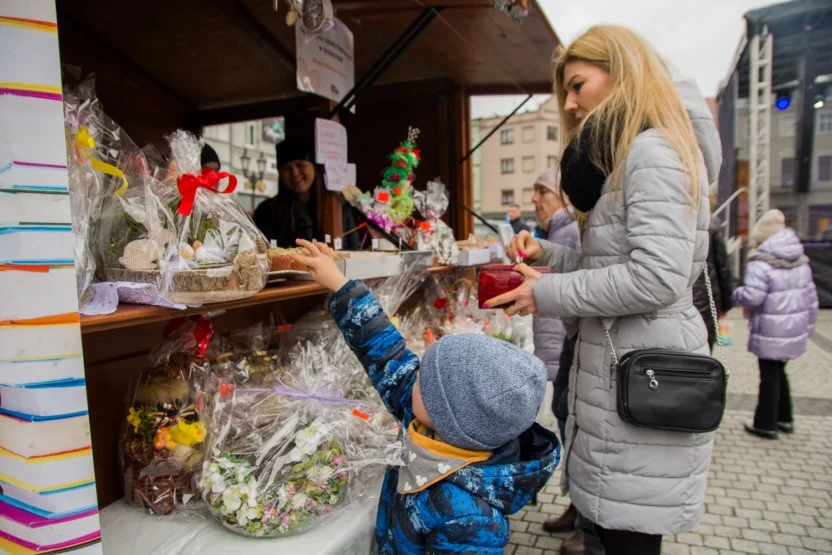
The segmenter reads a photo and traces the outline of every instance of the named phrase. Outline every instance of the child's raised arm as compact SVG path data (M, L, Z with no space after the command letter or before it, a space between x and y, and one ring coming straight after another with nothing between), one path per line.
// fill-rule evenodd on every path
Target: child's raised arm
M407 426L412 419L412 408L411 395L419 364L418 357L406 348L405 342L365 284L359 281L348 281L338 269L326 247L298 240L298 244L307 249L309 256L297 255L297 260L309 267L315 281L334 292L328 306L348 345L359 359L390 412Z

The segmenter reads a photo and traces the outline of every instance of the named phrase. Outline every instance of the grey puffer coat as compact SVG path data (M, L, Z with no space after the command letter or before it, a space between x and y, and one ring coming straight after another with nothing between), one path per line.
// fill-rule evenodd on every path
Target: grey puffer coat
M697 434L642 429L623 422L616 412L616 381L602 323L609 328L618 356L640 348L660 348L708 354L707 333L702 319L692 301L692 286L703 270L709 246L708 184L715 179L721 162L718 136L701 95L698 102L687 103L706 162L701 167L697 206L691 204L689 179L679 157L659 131L650 129L640 134L633 143L620 184L607 181L601 197L588 218L580 253L542 240L544 255L540 262L550 265L555 273L541 277L533 293L540 315L576 320L579 334L569 384L569 407L563 484L581 515L608 529L664 535L693 530L701 518L713 443L713 433Z
M535 316L533 322L535 355L543 361L547 368L549 381L555 380L559 369L560 356L566 335L564 324L560 319ZM579 249L580 241L578 225L572 215L565 210L561 209L550 218L546 235L547 240L555 244L559 244L575 250Z

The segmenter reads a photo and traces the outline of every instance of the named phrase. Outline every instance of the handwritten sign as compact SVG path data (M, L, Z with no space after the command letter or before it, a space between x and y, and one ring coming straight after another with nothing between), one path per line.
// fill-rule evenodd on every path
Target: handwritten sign
M330 30L317 35L307 34L302 25L295 25L296 35L297 86L300 91L312 93L338 102L354 87L354 43L353 34L345 24L336 19L334 27Z
M315 141L316 161L318 164L337 163L347 163L347 132L345 127L336 122L330 120L317 118L315 128Z
M332 163L327 163L325 166L325 182L327 190L339 192L346 188L356 184L356 164Z

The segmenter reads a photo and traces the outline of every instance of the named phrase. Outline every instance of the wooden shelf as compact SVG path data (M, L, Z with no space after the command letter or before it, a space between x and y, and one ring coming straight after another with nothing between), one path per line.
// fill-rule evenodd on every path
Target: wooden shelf
M128 327L170 320L181 316L271 303L325 293L325 290L314 282L304 282L285 284L266 288L255 295L244 299L228 302L207 304L200 307L181 310L143 305L121 304L115 312L107 315L91 316L81 316L81 323L82 333L87 334Z
M89 334L122 328L167 321L182 316L272 303L322 294L326 292L323 288L313 282L295 282L265 288L254 296L235 301L207 304L200 307L181 310L143 305L121 304L115 312L107 315L89 316L81 316L81 328L83 334ZM428 273L437 273L452 270L452 266L439 266L428 269Z

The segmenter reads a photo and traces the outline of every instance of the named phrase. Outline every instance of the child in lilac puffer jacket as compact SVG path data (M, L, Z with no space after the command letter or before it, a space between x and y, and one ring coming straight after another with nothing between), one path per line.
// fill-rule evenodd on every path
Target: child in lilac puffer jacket
M787 362L802 355L814 330L818 312L818 298L810 267L801 242L793 230L786 228L784 214L778 210L770 210L763 215L753 229L752 238L758 246L749 255L743 286L733 293L734 303L746 307L750 313L748 350L758 356L761 379L758 404L753 423L745 426L747 432L769 439L776 439L778 430L787 433L794 432L791 400L785 368Z

